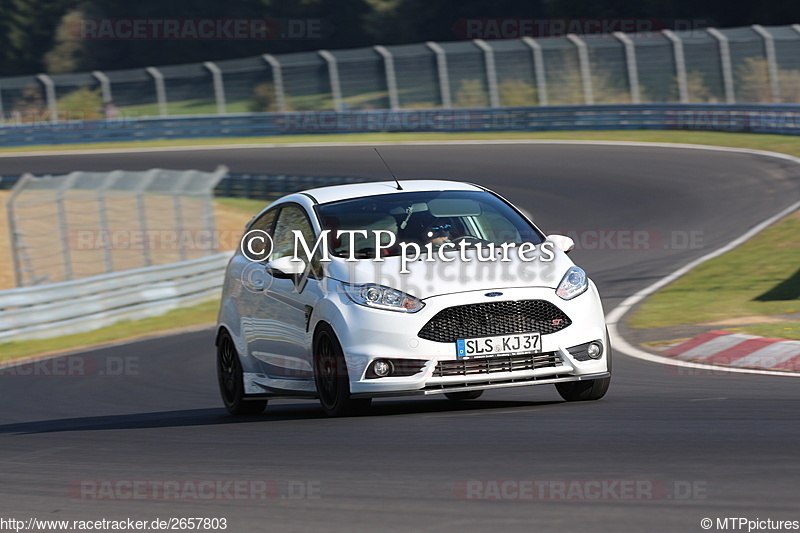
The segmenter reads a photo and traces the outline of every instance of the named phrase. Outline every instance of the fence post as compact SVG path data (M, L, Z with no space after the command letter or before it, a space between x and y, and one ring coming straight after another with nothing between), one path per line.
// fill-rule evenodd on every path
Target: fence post
M343 111L343 106L337 62L334 56L328 50L319 50L318 53L327 63L328 67L329 78L334 106L334 109L338 112Z
M186 184L191 176L198 172L190 169L182 173L170 193L173 201L173 211L176 230L178 234L177 241L179 244L178 249L180 261L186 260L186 251L184 247L179 245L182 241L181 234L184 228L184 221L181 202L181 196Z
M215 189L219 182L227 176L229 171L228 166L220 165L214 170L214 175L203 194L205 210L205 218L206 228L213 237L216 228L215 221L213 199ZM211 247L207 255L212 255L219 250L219 242L217 238L212 238L212 242L217 243L217 248Z
M54 84L51 78L45 74L40 74L36 77L44 86L48 108L51 115L51 122L55 124L58 122L57 113L57 108L55 90Z
M539 103L539 105L544 106L548 105L547 87L546 83L544 63L542 50L540 44L530 37L523 37L522 41L532 49L534 72L536 80Z
M62 184L55 190L55 198L56 210L58 221L58 233L61 244L62 259L64 264L64 279L68 281L72 279L73 275L69 248L68 223L64 206L64 192L72 186L82 172L73 172L64 178Z
M707 28L707 32L718 41L720 58L727 104L734 104L735 100L734 85L733 81L731 63L728 40L721 32L715 28Z
M763 38L765 50L765 55L768 65L768 73L771 87L771 91L773 103L781 103L781 96L776 56L773 36L765 29L760 25L757 24L752 26L752 29L758 33Z
M263 54L262 59L269 64L272 70L273 78L273 84L275 92L276 103L276 107L279 112L286 112L285 103L285 97L283 80L282 75L282 69L279 61L272 54Z
M452 108L452 104L446 55L444 49L435 42L430 41L425 43L436 55L437 63L437 67L440 89L442 103L442 107L446 109Z
M25 187L29 181L33 179L33 175L29 173L24 173L14 186L9 196L6 201L6 210L8 219L8 223L12 261L14 272L15 282L15 286L21 287L23 283L20 260L21 246L22 244L17 230L14 209L14 201L19 194Z
M121 170L116 170L109 173L106 177L102 185L97 189L98 214L100 229L110 235L108 224L106 198L106 193L117 180L126 173ZM107 273L113 272L113 263L111 255L111 246L103 246L103 253L105 269Z
M623 43L625 48L626 64L632 103L637 104L641 104L641 98L639 81L634 42L623 32L615 32L614 36Z
M384 64L386 79L387 89L389 97L390 107L392 110L396 110L400 109L393 56L384 46L376 45L373 49L382 56Z
M97 79L101 86L101 90L102 98L104 103L112 101L112 95L110 81L108 77L101 71L93 71L92 75Z
M167 116L168 114L167 101L164 78L158 69L154 67L147 67L146 71L153 77L156 91L156 94L159 111L160 116Z
M661 33L672 42L675 66L679 92L679 99L681 103L689 103L688 83L685 65L685 60L682 40L674 33L670 30L664 29Z
M146 208L144 200L144 194L148 187L155 179L159 175L160 169L151 169L142 176L138 186L132 191L136 197L137 213L139 220L140 230L145 237L148 229L146 218ZM151 266L152 259L149 247L146 244L143 248L143 255L145 266Z
M500 107L496 70L494 52L490 45L481 39L474 39L473 41L477 46L483 50L484 54L485 65L487 84L489 91L490 106L494 108Z
M588 105L593 105L594 103L593 91L587 46L581 38L574 34L568 34L567 38L576 45L578 51L580 68L585 102Z
M204 67L208 69L212 76L212 80L215 96L217 111L218 114L226 114L226 101L222 73L218 66L214 62L208 61L204 63Z

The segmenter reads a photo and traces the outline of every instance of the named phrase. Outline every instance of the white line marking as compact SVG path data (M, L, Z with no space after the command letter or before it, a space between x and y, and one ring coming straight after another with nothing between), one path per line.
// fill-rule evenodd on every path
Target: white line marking
M722 247L691 262L658 281L630 296L606 315L606 319L613 345L629 356L647 361L683 367L738 373L800 377L800 372L791 372L724 367L683 361L646 352L628 343L618 332L617 325L624 315L634 306L661 288L674 281L697 266L721 255L739 246L775 222L797 210L800 206L800 200L775 215L758 224L733 241ZM710 149L721 151L752 154L786 160L800 165L800 159L790 155L758 150L723 147L709 147L693 145L686 145L687 148ZM681 146L668 143L656 143L660 145Z
M706 401L726 400L729 398L725 397L713 397L709 398L704 398L690 399L689 402Z

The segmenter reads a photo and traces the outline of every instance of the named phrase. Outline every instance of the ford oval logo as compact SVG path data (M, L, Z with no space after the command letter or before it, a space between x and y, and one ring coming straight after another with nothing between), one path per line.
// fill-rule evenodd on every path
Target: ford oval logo
M488 292L490 293L486 293L485 296L490 297L496 297L501 296L504 294L501 292Z

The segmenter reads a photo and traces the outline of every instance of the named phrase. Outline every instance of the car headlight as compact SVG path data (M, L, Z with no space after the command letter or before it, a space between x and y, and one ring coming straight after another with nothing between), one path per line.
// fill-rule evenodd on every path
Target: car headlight
M558 286L556 293L559 297L565 300L571 299L581 294L587 290L588 286L588 281L585 272L579 267L573 266L568 269Z
M361 284L355 285L343 284L345 292L350 299L355 303L363 306L395 311L413 313L424 307L425 303L418 299L401 291L380 285L374 284Z

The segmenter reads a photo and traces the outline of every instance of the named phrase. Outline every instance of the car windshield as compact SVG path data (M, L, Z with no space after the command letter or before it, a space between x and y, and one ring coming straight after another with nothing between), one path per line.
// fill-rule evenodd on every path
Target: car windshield
M382 250L381 255L386 256L400 255L401 251L400 242L415 243L421 246L431 243L437 248L446 242L459 243L464 242L471 247L480 244L524 243L540 244L544 237L514 209L495 195L482 191L424 191L379 195L332 202L316 207L323 229L331 230L328 243L333 256L350 257L351 240L346 234L337 239L337 232L341 230L367 230L367 236L355 234L353 239L354 257L361 259L375 258L377 241L383 247L392 241L390 233L394 235L396 244Z

